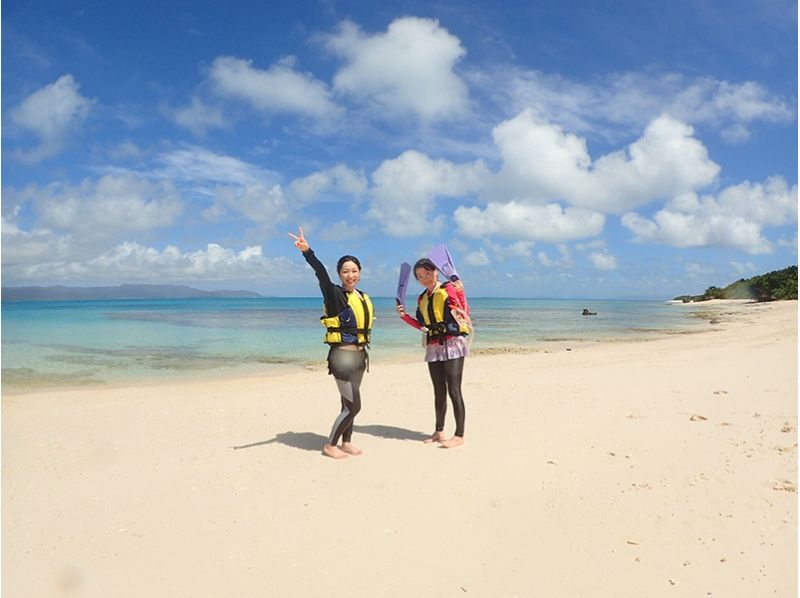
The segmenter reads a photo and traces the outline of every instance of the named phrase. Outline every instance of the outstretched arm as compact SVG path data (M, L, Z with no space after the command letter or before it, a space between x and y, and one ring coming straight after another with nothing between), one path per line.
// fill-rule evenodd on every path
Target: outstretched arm
M299 235L288 233L294 240L295 246L301 251L303 256L307 262L313 269L317 277L326 307L327 313L332 314L338 313L346 306L347 300L341 296L341 292L337 292L336 285L333 284L326 269L322 263L315 255L304 235L302 227L299 227Z
M322 263L315 255L304 235L302 227L299 227L299 235L288 233L290 237L294 239L294 244L302 253L307 262L313 268L322 288L323 294L326 294L326 287L330 286L332 282L327 271Z
M411 326L419 330L423 330L423 326L419 322L419 321L406 313L403 305L399 305L395 308L402 320Z

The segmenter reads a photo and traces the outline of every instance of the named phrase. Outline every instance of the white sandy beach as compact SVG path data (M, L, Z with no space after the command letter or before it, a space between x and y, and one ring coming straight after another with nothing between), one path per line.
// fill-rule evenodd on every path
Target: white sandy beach
M735 304L705 333L675 335L652 341L560 346L532 353L471 357L465 366L466 445L447 450L420 442L433 428L432 393L425 363L372 364L362 389L364 402L353 440L366 454L336 462L319 452L339 407L334 383L323 371L302 371L228 380L6 394L2 398L2 592L3 598L80 597L456 597L796 597L797 593L797 301L766 304Z

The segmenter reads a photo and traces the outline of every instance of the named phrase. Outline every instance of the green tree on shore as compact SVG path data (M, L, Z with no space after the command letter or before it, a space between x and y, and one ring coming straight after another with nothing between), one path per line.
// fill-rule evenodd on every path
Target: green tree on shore
M702 295L684 295L674 298L683 302L704 301L714 299L752 299L758 301L789 300L797 300L798 276L798 267L794 265L780 270L773 271L747 279L741 279L723 288L715 286L708 287Z

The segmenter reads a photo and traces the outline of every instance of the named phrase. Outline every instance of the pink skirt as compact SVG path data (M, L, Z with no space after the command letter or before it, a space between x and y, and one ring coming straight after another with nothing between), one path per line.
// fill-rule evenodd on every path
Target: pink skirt
M426 347L425 362L429 362L446 361L468 356L469 352L464 336L454 336L452 337L447 337L443 343L428 343Z

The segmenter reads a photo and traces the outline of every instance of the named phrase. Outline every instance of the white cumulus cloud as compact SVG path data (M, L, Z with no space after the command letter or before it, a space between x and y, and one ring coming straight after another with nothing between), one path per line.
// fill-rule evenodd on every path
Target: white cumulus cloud
M210 105L197 97L193 97L189 105L173 109L169 111L171 117L177 124L189 130L198 137L203 136L209 129L220 128L227 128L230 123L225 117L221 108L217 106Z
M98 270L108 276L120 279L133 279L146 274L145 279L168 280L202 280L207 281L251 278L256 277L263 278L293 268L291 261L286 258L268 259L264 257L260 246L251 246L239 251L211 243L204 249L182 253L176 246L168 246L162 251L130 242L121 244L106 254L97 257L86 264L89 268Z
M467 108L467 87L454 70L455 63L467 53L458 38L452 35L435 20L412 17L405 17L394 20L385 32L370 35L366 34L350 21L343 22L336 33L323 38L327 48L344 59L346 63L336 74L333 81L334 89L372 108L377 115L400 115L410 113L425 121L436 121L464 115Z
M321 229L319 235L322 240L329 241L337 241L356 238L363 234L363 226L357 223L340 220L328 225Z
M11 122L18 127L33 134L38 137L38 145L30 149L15 149L13 153L14 157L25 163L34 163L57 154L62 148L67 138L87 117L93 102L80 94L78 84L71 75L64 75L55 82L45 86L27 97L18 105L11 109L9 117Z
M771 93L760 84L752 81L732 82L705 76L691 77L676 73L629 72L609 74L590 83L579 82L560 75L552 75L533 70L500 67L490 71L475 71L471 76L472 83L491 97L506 113L517 113L527 109L573 131L614 139L639 129L661 114L667 114L687 124L714 126L727 141L741 141L749 138L751 125L761 122L790 122L796 115L791 101Z
M105 176L97 180L87 179L76 185L53 183L44 187L30 185L20 192L8 188L5 195L12 207L4 206L2 235L3 243L2 260L4 275L10 280L62 279L87 271L82 264L104 253L111 244L136 235L148 235L159 229L173 225L183 210L183 201L171 183L164 181L152 181L127 174L120 176ZM25 204L29 204L37 217L30 226L23 228L18 221Z
M792 120L794 112L789 103L770 94L759 84L755 82L733 83L704 77L693 81L676 92L667 111L680 119L695 123L724 124L728 122L742 126L757 121L777 122Z
M356 172L341 163L335 166L292 181L289 186L288 193L294 198L307 202L327 193L340 193L350 197L360 197L367 191L368 181L364 175Z
M223 97L245 101L254 108L267 114L293 114L322 121L329 119L338 119L342 111L334 102L326 84L308 73L298 72L296 58L286 57L265 70L253 67L252 61L229 56L220 56L214 60L209 70L208 77L214 91Z
M183 210L183 201L174 186L168 181L151 181L128 174L120 176L104 176L97 180L86 179L78 185L54 183L40 189L33 187L25 191L33 199L40 223L45 227L67 232L85 239L114 238L133 231L145 231L171 225Z
M555 258L551 258L545 251L540 251L537 255L537 259L541 265L547 268L561 268L568 269L573 266L573 260L571 252L566 245L562 244L558 246L559 257Z
M197 191L211 194L208 188L217 185L230 185L243 186L276 184L280 178L277 173L231 156L216 153L198 146L188 146L181 149L162 154L158 158L160 167L153 171L152 176L187 184Z
M499 236L505 239L514 239L555 243L594 236L602 232L605 219L603 214L580 208L566 207L553 203L542 206L529 205L514 201L506 203L489 203L486 208L460 206L455 210L454 217L460 232L467 236L477 238L492 236Z
M115 284L121 281L176 282L250 280L257 279L262 281L272 278L285 281L297 276L295 264L287 257L265 258L261 246L251 246L239 251L213 243L208 244L205 248L193 251L182 251L174 245L168 245L162 251L129 240L94 256L78 259L75 255L65 256L50 255L50 259L42 259L37 262L14 268L13 277L17 282L51 280Z
M438 232L444 224L444 217L435 210L437 198L478 198L486 204L471 206L465 202L452 213L462 235L478 238L507 235L519 241L542 241L556 243L596 236L602 232L606 214L621 213L652 202L695 191L712 183L720 168L709 159L706 149L694 136L692 128L665 115L655 119L637 140L622 150L606 154L593 161L588 151L586 140L538 118L530 111L525 111L494 128L494 139L502 160L496 173L491 172L483 161L459 164L446 160L435 160L417 151L407 151L395 159L385 161L372 174L370 217L380 223L384 231L394 236L413 236ZM328 182L321 176L301 181L311 188Z
M677 196L650 219L633 212L626 213L622 218L622 224L634 233L634 239L639 242L659 243L679 247L714 246L736 248L752 254L770 253L773 245L763 236L763 228L790 224L797 221L797 185L790 187L782 177L772 177L762 184L744 183L726 188L716 196L690 193Z
M484 249L480 249L469 253L465 256L464 261L467 265L472 266L478 267L488 265L490 261L489 257Z
M434 160L424 154L414 151L407 151L395 159L384 161L372 174L372 190L373 200L368 213L369 217L378 221L385 232L393 236L401 237L428 234L440 230L444 220L434 215L434 205L437 198L460 197L474 193L480 188L488 172L482 160L461 165L445 160Z
M280 176L273 171L228 155L216 153L198 146L186 146L180 149L158 155L154 168L143 172L121 171L125 177L135 177L150 181L154 184L176 187L188 200L200 205L200 213L207 221L219 221L223 219L241 217L259 226L259 235L271 229L273 225L283 222L291 214L290 205L279 182Z
M514 243L508 248L507 253L510 257L527 258L531 256L532 249L534 245L534 242L519 241Z
M222 186L215 188L213 192L214 198L213 204L204 211L204 216L210 220L215 221L230 213L238 214L250 221L261 225L262 229L271 229L276 225L287 220L289 215L288 206L282 189L279 185L269 186L258 184L243 186Z
M616 257L606 252L595 251L589 254L589 261L597 270L616 270L618 266Z
M661 198L704 187L714 181L720 167L710 160L706 148L693 135L692 128L667 116L660 116L650 124L639 139L625 149L602 156L593 163L587 149L585 140L535 116L532 111L526 110L514 118L497 125L493 134L502 156L503 164L488 192L497 199L508 198L538 202L562 200L574 205L608 213L622 212Z
M14 271L49 260L62 258L70 254L70 245L69 238L57 234L52 230L45 228L37 227L31 230L24 230L20 229L14 217L4 215L2 219L2 267L4 271L4 276L13 278Z

